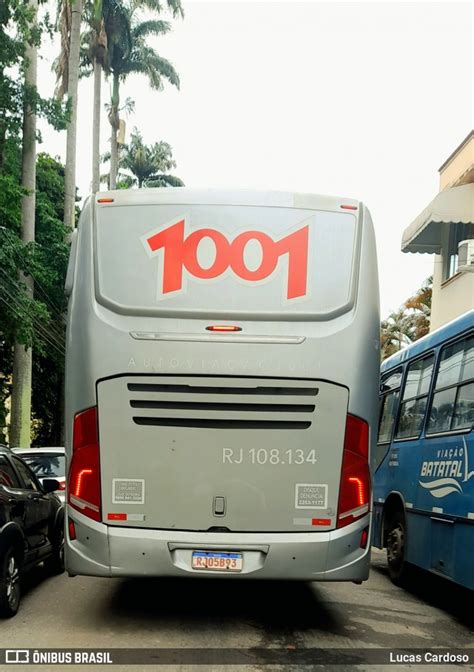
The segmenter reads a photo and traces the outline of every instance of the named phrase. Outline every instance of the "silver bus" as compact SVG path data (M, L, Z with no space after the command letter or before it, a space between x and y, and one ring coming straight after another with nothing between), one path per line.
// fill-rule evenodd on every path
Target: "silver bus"
M368 578L371 518L370 452L376 433L379 368L379 308L375 240L368 208L356 200L296 193L195 190L174 188L100 192L86 202L72 246L66 286L69 297L66 367L67 487L66 566L70 575L115 576L214 576L359 582Z

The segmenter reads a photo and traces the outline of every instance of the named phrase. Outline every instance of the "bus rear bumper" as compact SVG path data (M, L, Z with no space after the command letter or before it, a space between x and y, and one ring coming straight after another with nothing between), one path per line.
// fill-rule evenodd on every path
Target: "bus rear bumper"
M370 548L361 548L362 533L370 526L370 515L341 529L328 532L262 533L225 533L191 532L110 526L95 522L74 511L71 517L75 521L76 539L72 540L67 536L65 554L66 568L70 575L83 575L115 577L198 577L272 579L323 581L364 581L369 577ZM243 556L243 567L241 572L226 572L191 568L192 550L228 551L241 552Z

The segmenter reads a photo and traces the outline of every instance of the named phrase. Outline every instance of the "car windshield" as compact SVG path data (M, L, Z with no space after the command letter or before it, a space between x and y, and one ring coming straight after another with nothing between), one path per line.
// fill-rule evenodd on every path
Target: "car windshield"
M65 477L65 455L57 453L59 454L42 454L28 455L23 457L24 460L39 478L48 477Z

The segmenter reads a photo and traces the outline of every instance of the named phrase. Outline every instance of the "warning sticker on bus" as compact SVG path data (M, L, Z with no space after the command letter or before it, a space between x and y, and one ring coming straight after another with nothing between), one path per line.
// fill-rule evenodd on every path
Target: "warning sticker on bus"
M295 508L300 509L322 509L327 508L327 498L328 488L327 484L296 484L295 489Z
M144 479L113 479L113 496L112 500L115 503L144 504L145 483Z

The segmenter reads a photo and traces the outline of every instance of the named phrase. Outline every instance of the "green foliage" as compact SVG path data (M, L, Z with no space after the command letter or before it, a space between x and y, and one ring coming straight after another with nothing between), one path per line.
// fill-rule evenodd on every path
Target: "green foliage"
M65 309L65 301L63 287L68 262L69 246L65 241L67 236L67 230L63 223L64 173L64 168L59 162L46 154L40 154L37 158L37 188L36 211L36 234L35 253L33 257L33 272L45 290L51 300L61 311Z
M27 296L24 284L19 279L19 270L26 272L30 258L28 247L23 246L19 237L21 220L21 199L23 191L20 185L20 151L16 142L10 139L6 141L4 152L4 169L0 174L0 320L3 337L9 340L16 338L22 343L30 345L34 342L34 331L33 326L36 320L42 318L42 307L38 305Z
M64 130L66 129L70 119L71 109L71 102L69 99L63 103L54 98L43 98L37 94L36 99L36 113L47 120L50 125L56 130Z
M180 83L178 74L171 63L167 59L163 58L151 47L147 43L147 38L167 33L171 29L171 25L166 21L145 19L141 18L141 8L146 7L155 12L159 12L163 9L159 3L136 0L122 0L116 4L121 8L112 17L113 21L105 19L105 29L108 41L108 66L106 72L112 73L113 81L109 119L113 129L117 129L119 121L120 89L120 83L125 81L130 74L144 74L147 78L151 87L158 90L162 89L165 80L178 88ZM179 0L169 0L167 4L175 16L182 13L181 5Z
M399 310L391 313L386 319L381 322L381 356L383 360L415 341L424 336L429 332L431 310L432 288L433 277L429 277L422 286L413 296L406 300Z
M48 316L46 323L48 332L42 331L37 335L42 341L42 347L37 350L33 358L32 408L34 424L35 442L39 445L59 445L61 441L61 430L63 402L62 395L64 376L65 322L66 300L64 294L64 285L67 269L69 250L67 239L67 230L63 223L64 183L64 167L55 159L45 154L40 154L37 159L36 241L30 267L35 279L35 298L43 304Z
M27 62L26 54L28 45L40 46L43 33L51 34L52 29L47 12L42 20L35 22L34 10L23 0L0 0L0 442L5 440L6 400L11 391L12 355L14 342L19 342L34 348L33 391L33 412L36 418L35 425L40 431L51 431L51 422L44 419L57 408L48 392L53 389L55 376L62 378L64 347L64 302L62 290L67 260L67 247L62 219L64 192L63 168L57 161L43 154L37 158L36 242L23 245L21 238L21 200L25 193L21 186L21 137L24 105L29 105L36 114L43 117L58 130L65 128L69 117L69 105L40 96L36 87L24 86L24 73ZM25 284L27 277L33 277L35 285L34 298L29 297ZM48 398L49 410L44 400Z
M45 154L37 156L36 239L34 243L22 245L19 235L21 217L20 202L22 191L19 186L20 170L20 152L16 143L8 141L6 151L7 160L0 177L0 254L0 442L5 439L5 401L11 390L12 354L13 344L17 341L33 346L33 391L32 400L35 440L44 444L59 442L61 417L61 390L64 370L65 326L64 322L65 300L63 290L68 258L67 231L62 222L64 193L64 168L58 161ZM35 283L34 300L29 298L19 277L20 270L26 276L32 276Z
M150 187L184 186L184 182L179 178L167 173L177 166L172 156L172 147L167 143L162 141L149 145L144 144L141 132L134 128L131 134L130 143L121 147L118 164L121 171L118 176L118 188L128 188L136 186L140 188L143 186ZM105 154L103 160L110 160L110 154Z
M3 146L9 133L14 134L18 133L21 127L22 119L22 98L23 92L21 82L15 67L22 62L29 34L28 27L32 17L31 11L24 2L17 0L1 0L0 5L0 158L3 152Z
M3 156L5 143L8 137L18 137L21 131L24 102L29 102L39 115L43 117L58 130L64 128L70 115L68 106L49 99L42 98L35 89L24 87L22 74L25 64L25 52L28 44L40 44L43 31L49 32L50 28L48 15L38 24L31 26L34 15L26 3L21 0L0 0L0 172L4 161Z
M404 307L413 324L415 341L429 333L431 311L432 291L433 278L431 275L423 284L421 288L411 297L405 302Z
M21 198L23 191L20 185L20 155L17 141L14 139L7 139L4 144L2 157L4 170L0 166L0 226L5 227L19 235L20 231L21 217ZM0 244L0 255L5 248ZM5 258L0 258L1 262L5 263Z

